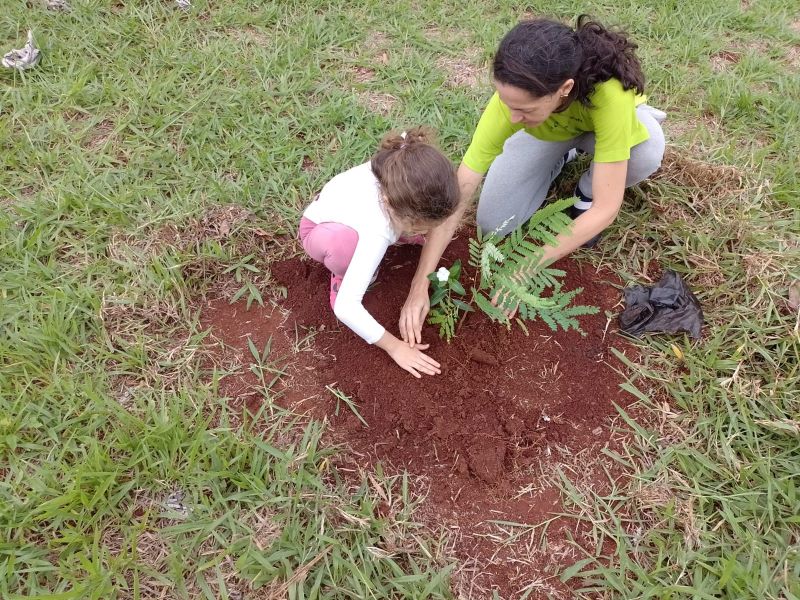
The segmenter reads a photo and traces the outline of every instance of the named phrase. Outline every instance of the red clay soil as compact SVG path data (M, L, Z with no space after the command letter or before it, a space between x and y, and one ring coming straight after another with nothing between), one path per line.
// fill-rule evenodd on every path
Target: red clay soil
M599 314L580 318L585 337L574 331L553 333L544 323L530 323L528 337L517 327L509 331L478 313L467 316L450 345L440 340L434 327L426 327L423 338L432 345L428 353L442 364L442 375L417 380L395 365L382 350L368 345L337 321L328 304L329 275L321 265L295 259L273 264L272 277L288 291L279 309L211 302L204 312L203 323L248 362L247 336L261 349L271 335L274 353L285 355L290 364L281 403L301 412L330 420L330 441L344 444L363 468L382 463L385 472L409 471L418 491L428 494L417 517L432 526L446 526L454 535L454 553L465 565L454 584L461 597L488 597L484 592L495 588L503 598L517 598L530 587L534 591L527 597L571 597L569 585L562 584L557 577L566 567L583 557L567 540L572 539L593 551L585 526L575 519L554 516L570 510L555 484L560 470L580 490L608 491L608 471L619 477L621 471L600 450L619 444L613 428L618 415L614 405L627 406L634 399L619 389L621 364L609 350L613 346L632 357L636 351L616 333L616 322L605 315L620 310L619 280L611 274L567 258L556 265L567 271L565 289L584 288L577 301L600 307ZM378 280L365 296L365 306L378 321L394 330L419 254L419 247L392 247L382 265ZM254 381L251 374L227 377L221 391L229 397L246 399ZM463 236L452 243L442 262L446 265L460 257L466 266L467 246ZM351 397L368 427L342 402L338 402L325 386L333 386ZM543 526L509 544L508 536L525 530L502 522Z

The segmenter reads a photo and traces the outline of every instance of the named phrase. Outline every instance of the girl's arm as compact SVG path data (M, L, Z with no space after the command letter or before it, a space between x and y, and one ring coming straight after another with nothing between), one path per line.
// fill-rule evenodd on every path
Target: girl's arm
M451 240L462 219L483 176L469 168L462 162L458 169L457 174L461 197L459 206L454 214L438 226L429 232L405 303L401 311L399 326L401 337L411 347L421 343L421 332L424 321L430 309L428 290L429 286L428 274L436 270L441 256Z
M430 375L440 374L441 372L439 363L421 351L428 349L429 344L418 344L413 347L411 347L387 331L385 331L383 335L376 345L386 351L389 355L399 366L413 375L417 378L421 378L420 372Z
M378 267L387 249L387 242L376 236L361 236L357 244L355 251L343 279L333 307L336 317L367 342L376 345L386 351L399 366L416 377L421 377L420 372L432 375L440 373L440 364L423 353L428 346L409 347L390 333L374 319L364 307L362 301L373 274Z

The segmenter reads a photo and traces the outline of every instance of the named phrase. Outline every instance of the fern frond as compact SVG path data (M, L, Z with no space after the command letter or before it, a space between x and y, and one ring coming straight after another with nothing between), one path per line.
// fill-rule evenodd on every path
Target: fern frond
M493 277L494 265L503 263L506 257L490 239L484 242L481 252L480 259L480 268L481 272L480 287L482 288L486 287Z
M473 267L478 269L481 265L481 257L483 249L483 241L472 238L469 242L469 264Z
M518 282L510 276L503 273L499 274L495 277L495 287L492 291L493 296L499 292L504 293L505 297L516 301L504 303L515 305L520 303L524 303L533 307L555 307L556 303L550 298L543 298L530 293L526 285Z
M534 228L539 226L556 215L561 215L566 216L564 212L566 209L574 205L577 198L573 196L574 197L557 200L546 205L538 209L532 216L528 222L528 230L530 232Z
M573 222L563 211L574 204L574 197L554 202L538 210L526 224L517 228L501 240L495 232L485 235L479 231L477 239L469 240L470 264L480 270L478 289L472 288L472 302L493 321L510 325L511 321L506 315L509 310L516 309L518 316L517 320L525 330L524 323L539 318L555 331L559 328L580 330L577 317L598 312L595 307L569 305L582 290L562 291L562 280L566 273L543 263L544 250L543 245L557 245L557 236L570 230ZM496 307L490 300L495 297L502 298Z
M474 288L472 288L473 296L473 300L478 307L493 321L509 325L509 319L502 310L491 303L490 299Z
M527 234L530 238L538 240L547 245L553 245L555 242L555 237L572 229L572 220L563 210L574 204L575 199L571 198L557 201L548 205L542 209L539 209L528 223Z

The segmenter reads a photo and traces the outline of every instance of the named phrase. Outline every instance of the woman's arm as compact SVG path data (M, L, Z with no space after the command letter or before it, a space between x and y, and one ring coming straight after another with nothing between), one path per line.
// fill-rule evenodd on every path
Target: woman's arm
M575 219L571 230L556 237L558 244L554 246L544 246L544 252L541 264L549 264L567 255L580 247L614 222L622 205L627 171L627 160L611 163L595 163L592 180L593 201L590 209ZM507 292L498 291L492 300L495 305L502 304ZM516 275L519 281L524 280L529 274L521 272ZM508 313L510 319L516 312L516 307Z
M454 214L438 226L429 232L426 243L423 247L419 263L405 303L401 311L399 326L402 339L412 347L421 343L421 329L430 307L428 291L429 285L428 274L436 270L439 261L444 251L450 242L483 177L484 176L472 170L463 163L459 166L457 173L461 196L459 206Z
M592 190L593 198L592 207L574 221L571 231L557 236L558 244L554 246L546 246L544 255L543 262L550 263L572 252L605 229L614 222L620 210L623 200L628 160L610 163L595 163L592 180Z

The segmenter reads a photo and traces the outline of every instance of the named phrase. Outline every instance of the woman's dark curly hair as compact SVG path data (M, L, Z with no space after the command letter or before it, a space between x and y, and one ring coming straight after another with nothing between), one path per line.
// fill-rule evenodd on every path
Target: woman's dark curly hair
M636 44L627 39L625 33L608 29L585 15L580 15L575 29L556 21L541 19L524 21L515 26L502 40L493 61L493 76L499 82L526 90L533 96L538 98L555 93L567 79L572 78L575 84L561 110L574 100L590 106L589 97L595 85L616 77L626 90L634 89L640 94L644 92L644 77L639 61L635 55Z

